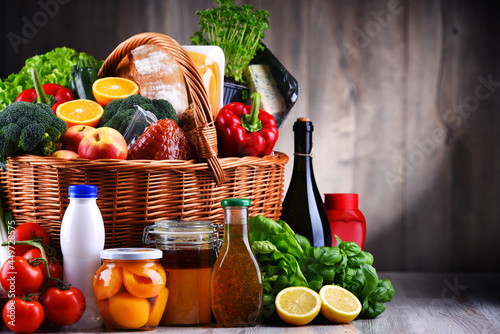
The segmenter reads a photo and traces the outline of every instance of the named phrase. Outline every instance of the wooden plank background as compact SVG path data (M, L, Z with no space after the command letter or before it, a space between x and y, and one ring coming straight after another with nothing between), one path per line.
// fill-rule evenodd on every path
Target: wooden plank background
M375 267L380 270L427 271L500 271L500 113L500 43L498 7L494 1L438 0L352 0L247 0L244 2L270 11L271 24L264 41L300 83L299 99L281 130L277 148L291 156L293 152L292 122L299 116L309 116L314 123L314 169L320 192L355 192L360 194L360 207L367 219L367 250L375 256ZM118 43L135 34L146 31L165 33L183 44L189 44L189 38L198 28L195 11L215 6L213 0L116 0L112 1L80 0L2 1L0 28L1 39L0 74L2 78L20 69L27 57L46 52L58 46L68 46L104 59ZM289 185L292 161L287 166L285 188ZM10 40L15 35L23 37L23 42L17 45Z

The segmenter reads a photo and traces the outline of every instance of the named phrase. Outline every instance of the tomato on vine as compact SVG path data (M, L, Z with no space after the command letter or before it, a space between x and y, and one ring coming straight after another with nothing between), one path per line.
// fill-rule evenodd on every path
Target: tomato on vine
M51 278L55 278L63 281L63 269L60 261L59 261L52 255L47 255L48 265L49 274ZM43 282L45 283L47 279L47 271L43 262L42 261L43 257L39 248L33 248L26 252L23 257L29 260L34 260L39 259L39 265L41 269L43 274ZM48 287L55 286L55 281L51 280L48 285Z
M82 292L78 289L74 287L64 286L58 286L47 289L40 299L40 301L45 311L46 319L55 324L60 326L71 325L77 322L82 316L86 307L86 301Z
M42 243L47 246L50 244L49 235L43 227L37 223L31 222L27 222L17 226L9 235L8 238L9 244L12 244L12 242L21 241L33 241L37 242ZM32 245L23 244L13 245L14 253L17 256L22 256L29 250L36 247Z
M7 327L11 330L17 333L31 333L37 330L43 322L45 313L41 303L29 297L23 299L23 298L16 297L9 300L4 306L2 314L3 319Z
M9 259L5 262L0 270L0 282L3 288L8 292L9 296L13 295L18 296L39 292L42 287L43 281L43 273L40 266L34 265L22 256L15 256Z

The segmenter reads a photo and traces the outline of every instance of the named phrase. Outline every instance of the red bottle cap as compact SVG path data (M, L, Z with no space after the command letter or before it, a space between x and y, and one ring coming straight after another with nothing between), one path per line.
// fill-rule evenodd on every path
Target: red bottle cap
M325 195L325 210L353 210L358 209L358 194L337 194L329 193Z

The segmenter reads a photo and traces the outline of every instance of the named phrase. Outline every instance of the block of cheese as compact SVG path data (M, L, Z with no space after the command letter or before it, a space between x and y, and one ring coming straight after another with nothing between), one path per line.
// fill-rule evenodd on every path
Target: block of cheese
M283 97L280 93L275 80L274 79L268 65L264 64L250 64L244 73L244 78L249 88L249 93L251 94L256 91L261 94L261 100L260 109L270 113L277 121L286 114L287 111L285 101Z
M159 46L151 44L145 44L134 49L124 57L115 70L117 76L126 78L132 80L138 84L139 88L139 94L151 99L161 99L169 101L176 111L178 118L188 107L188 98L186 86L182 70L180 66L172 55L166 50Z

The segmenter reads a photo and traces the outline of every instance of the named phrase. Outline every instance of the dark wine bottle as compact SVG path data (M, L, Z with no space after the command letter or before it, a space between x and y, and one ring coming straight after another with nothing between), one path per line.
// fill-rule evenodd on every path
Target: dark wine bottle
M282 206L281 220L285 221L295 232L308 238L311 243L314 247L328 246L332 246L330 227L328 217L324 208L322 199L315 180L312 163L312 139L313 125L309 118L298 118L293 127L294 135L294 163L291 181Z

